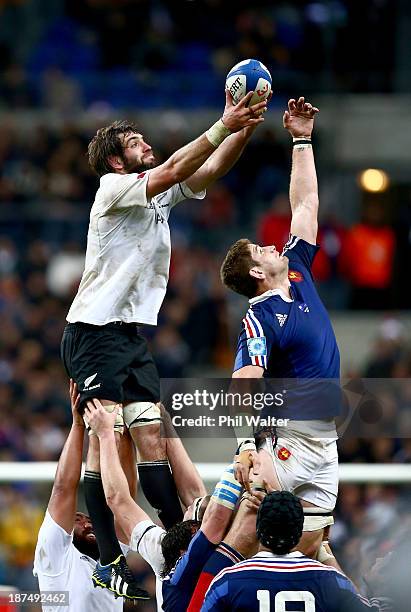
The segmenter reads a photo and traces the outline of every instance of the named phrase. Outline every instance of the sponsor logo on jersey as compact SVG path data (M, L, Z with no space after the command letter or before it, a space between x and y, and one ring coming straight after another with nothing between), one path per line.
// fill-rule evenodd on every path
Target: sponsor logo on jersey
M101 384L101 383L95 384L97 385L90 386L96 377L98 373L96 371L96 373L92 375L85 379L84 383L84 387L83 391L88 391L93 389L100 388Z
M287 314L277 314L276 312L276 317L281 328L284 325L288 316Z
M295 282L301 282L305 279L304 278L301 272L292 270L289 270L288 275L289 280Z
M263 336L259 337L247 339L247 344L248 350L250 357L261 356L266 356L267 354L266 338Z
M277 454L278 458L283 461L284 461L288 460L291 455L291 451L289 451L286 447L282 447L278 450Z
M310 311L308 305L305 303L301 303L303 304L299 304L298 308L303 312L305 313L309 313Z
M146 173L147 172L143 172L137 175L137 179L140 179L144 177Z

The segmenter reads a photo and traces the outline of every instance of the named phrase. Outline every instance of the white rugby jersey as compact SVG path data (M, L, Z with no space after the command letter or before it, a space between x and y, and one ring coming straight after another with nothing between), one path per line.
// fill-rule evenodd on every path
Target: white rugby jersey
M81 322L96 325L102 325L115 321L156 325L158 313L164 298L168 281L171 247L168 219L172 206L187 198L201 199L205 197L205 191L194 194L185 183L178 184L148 200L146 194L147 182L150 171L123 175L112 173L102 176L90 214L85 267L79 288L67 316L68 323Z
M162 612L162 604L163 600L162 593L162 582L161 575L164 565L164 558L161 547L161 542L166 532L164 529L155 524L150 520L145 520L136 524L131 535L130 542L131 551L138 552L141 556L151 567L155 575L156 581L156 600L158 612Z
M90 557L80 552L73 544L73 533L69 534L55 522L47 509L44 520L39 532L35 553L33 573L38 579L40 591L69 591L69 606L52 606L43 605L43 612L96 612L123 612L123 598L115 599L114 594L105 588L95 588L92 581L92 574L96 565L96 561ZM123 554L127 555L129 548L120 543Z

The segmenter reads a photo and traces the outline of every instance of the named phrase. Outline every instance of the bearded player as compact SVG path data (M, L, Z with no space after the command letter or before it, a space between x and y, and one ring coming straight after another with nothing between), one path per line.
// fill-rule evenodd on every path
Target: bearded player
M85 268L78 291L70 308L62 341L62 358L68 374L78 384L82 407L89 399L98 398L110 411L117 402L123 405L125 422L138 448L140 484L149 503L159 511L159 515L166 529L182 519L180 502L167 459L164 439L160 438L160 387L158 374L144 338L138 329L142 325L156 325L158 312L166 292L171 250L168 218L172 208L186 198L203 199L204 189L226 173L239 158L255 126L265 120L256 114L266 108L266 102L247 107L253 92L248 93L235 107L228 91L223 116L208 131L177 151L162 164L157 166L153 152L136 125L124 122L117 122L99 130L88 146L89 164L100 177L100 183L90 215ZM112 513L105 503L99 463L98 440L93 440L94 453L88 457L84 483L86 503L95 531L100 552L100 561L93 574L94 584L132 598L134 590L139 594L139 587L125 579L127 568L116 538ZM119 439L123 429L123 416L119 415L116 427ZM117 587L127 583L127 589Z
M338 488L338 461L336 441L335 417L339 410L339 392L340 360L338 347L328 314L318 295L313 279L311 267L318 248L316 244L318 221L318 189L311 137L317 109L302 98L289 100L282 122L293 139L292 168L290 186L290 200L292 215L289 241L280 254L274 245L261 246L244 239L238 241L229 249L221 270L221 277L227 287L249 298L250 306L244 320L238 343L233 376L233 384L250 383L260 378L275 379L272 384L288 379L291 385L282 413L271 411L272 415L290 417L288 427L278 427L275 432L261 440L258 450L252 434L243 431L238 441L236 476L240 483L248 487L249 473L251 467L275 489L285 489L292 492L302 500L306 517L304 531L310 530L310 538L332 521L331 514L335 506Z

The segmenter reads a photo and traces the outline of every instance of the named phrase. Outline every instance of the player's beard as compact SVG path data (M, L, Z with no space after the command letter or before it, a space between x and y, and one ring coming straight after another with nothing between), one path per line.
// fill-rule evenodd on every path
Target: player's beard
M142 162L144 161L139 162L136 160L131 160L129 161L125 160L125 165L124 169L127 174L137 172L137 173L145 171L151 169L157 165L157 162L154 156L153 156L150 162Z
M97 540L90 541L86 536L79 536L73 533L73 542L74 546L78 549L80 553L84 554L94 559L94 560L98 560L100 555L99 550L97 543Z

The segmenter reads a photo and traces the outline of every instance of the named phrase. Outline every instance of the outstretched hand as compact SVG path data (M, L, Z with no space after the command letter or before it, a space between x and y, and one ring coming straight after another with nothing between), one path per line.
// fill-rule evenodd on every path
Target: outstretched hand
M87 402L85 409L85 414L88 423L94 433L100 438L105 433L114 431L114 426L119 406L115 405L111 412L108 412L108 406L104 407L98 399L95 398Z
M84 426L84 422L82 417L79 412L80 400L80 395L78 391L78 387L74 380L70 378L69 389L70 400L71 404L71 408L73 420L73 424L80 425Z
M264 121L264 118L260 115L267 109L267 102L266 100L253 105L254 106L248 106L254 92L248 92L235 106L232 96L228 89L226 89L226 103L222 119L225 126L227 128L232 132L236 132L246 127L255 126Z
M314 124L314 116L320 111L309 102L305 102L305 97L300 97L297 101L291 98L288 102L288 110L285 111L283 117L283 125L294 138L303 137L311 137Z

